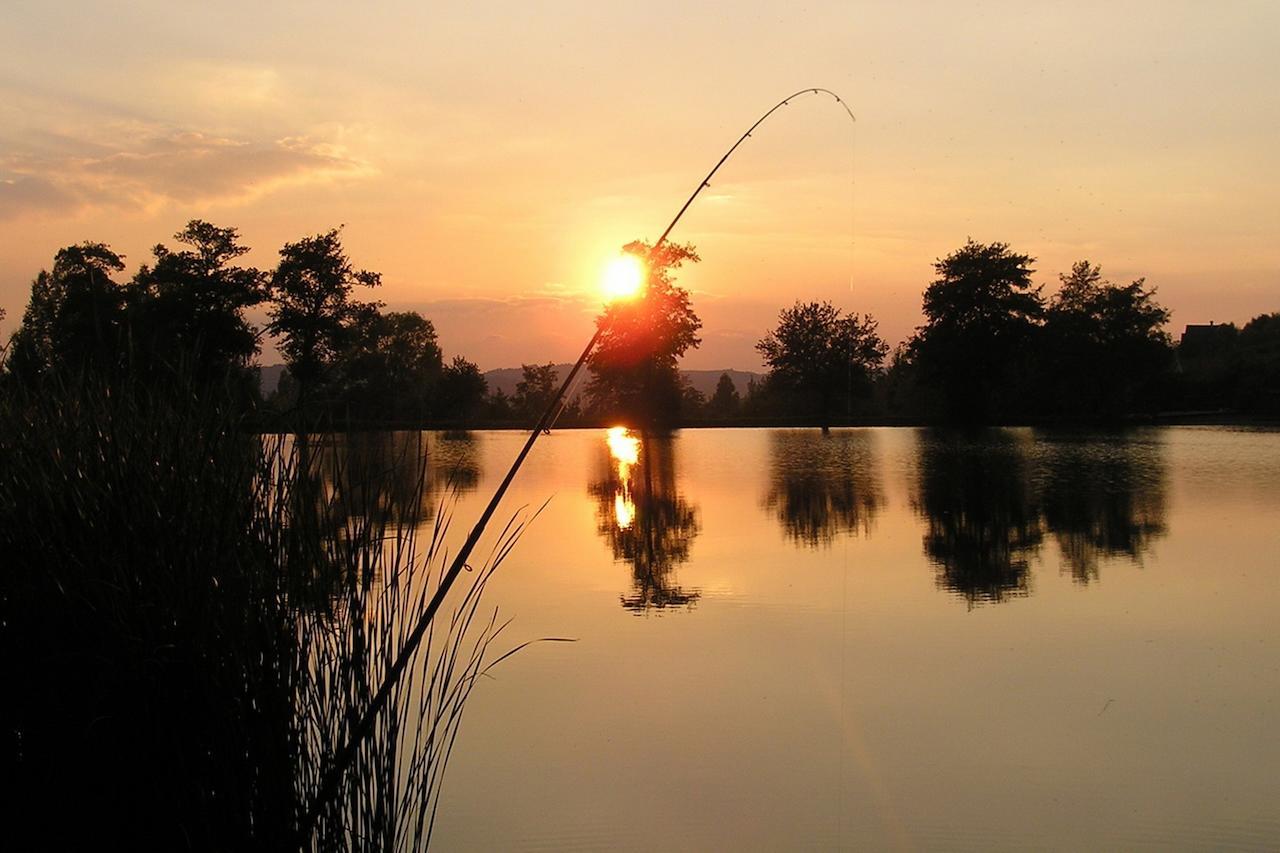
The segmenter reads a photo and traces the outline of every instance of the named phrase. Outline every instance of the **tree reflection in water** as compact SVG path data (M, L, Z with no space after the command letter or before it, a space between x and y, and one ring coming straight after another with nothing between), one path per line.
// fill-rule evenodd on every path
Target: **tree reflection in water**
M467 432L428 433L419 431L332 433L307 439L309 447L300 448L311 476L307 492L318 508L329 507L321 516L340 521L385 514L397 525L414 526L432 519L442 497L455 488L460 494L474 490L480 481L480 470L474 438Z
M1140 564L1156 539L1166 534L1164 481L1166 461L1155 433L1137 432L1114 435L1033 435L1025 432L995 429L962 435L937 431L920 432L918 457L920 466L914 505L928 523L923 550L939 570L938 585L959 594L971 603L996 602L1028 593L1028 561L1037 554L1046 533L1058 543L1063 571L1082 585L1098 579L1101 562L1121 557Z
M863 430L842 431L826 434L812 430L773 431L770 436L771 484L763 503L765 508L774 512L787 537L810 547L830 546L839 533L869 533L873 522L885 501L883 486L875 459L872 432Z
M691 606L701 593L680 588L673 577L675 566L688 560L691 545L700 530L696 509L678 493L675 445L671 436L635 435L621 426L608 430L601 460L601 473L588 489L597 500L597 531L609 542L615 560L631 563L633 591L621 597L623 607L635 611Z
M1030 440L1004 430L991 430L968 434L928 431L919 432L919 469L913 506L928 522L923 551L937 569L937 585L964 598L971 605L1001 601L1029 593L1028 564L1039 548L1044 534L1041 515L1028 473Z
M1124 556L1139 565L1155 540L1166 534L1164 485L1165 463L1157 432L1141 432L1103 437L1043 437L1043 505L1046 524L1061 549L1063 568L1077 583L1086 584L1099 578L1099 560Z

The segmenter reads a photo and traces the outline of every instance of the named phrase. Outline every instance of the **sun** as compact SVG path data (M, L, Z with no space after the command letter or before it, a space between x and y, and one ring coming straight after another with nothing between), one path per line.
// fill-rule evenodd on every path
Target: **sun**
M607 301L632 298L638 295L644 282L645 276L644 265L640 258L630 254L624 254L612 260L605 269L602 281L602 289Z

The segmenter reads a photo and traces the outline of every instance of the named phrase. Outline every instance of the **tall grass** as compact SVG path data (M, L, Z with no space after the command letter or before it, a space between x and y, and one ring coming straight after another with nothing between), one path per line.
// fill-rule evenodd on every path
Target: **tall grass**
M0 397L0 657L8 682L1 701L5 774L14 784L6 830L18 850L80 846L184 849L420 850L429 842L444 772L468 696L482 672L498 660L488 649L505 627L483 604L484 589L524 528L514 519L498 538L488 560L471 572L447 621L441 614L333 793L319 803L319 780L335 750L345 745L445 566L453 490L436 491L420 447L389 455L335 450L333 437L259 437L242 430L242 414L230 399L181 380L143 385L82 374L48 379L38 390L11 389ZM314 827L300 831L304 814L315 814Z

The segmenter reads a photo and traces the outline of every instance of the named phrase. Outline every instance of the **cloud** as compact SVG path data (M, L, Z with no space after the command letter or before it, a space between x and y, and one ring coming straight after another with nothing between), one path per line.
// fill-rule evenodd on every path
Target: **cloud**
M264 141L239 139L193 131L162 131L144 128L113 144L87 139L65 139L57 148L43 147L0 157L0 220L30 213L76 213L88 208L108 208L149 211L166 204L244 204L284 188L362 178L376 173L374 167L339 145L303 136Z
M65 210L78 204L75 197L50 180L37 175L19 175L12 178L0 179L0 221L15 217L25 212L56 212Z

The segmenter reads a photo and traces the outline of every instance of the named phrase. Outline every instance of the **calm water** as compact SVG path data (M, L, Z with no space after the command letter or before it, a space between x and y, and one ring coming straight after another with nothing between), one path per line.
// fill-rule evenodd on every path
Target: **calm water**
M1180 428L1085 436L1009 429L965 437L904 428L834 431L705 430L645 441L601 431L563 431L544 438L520 476L508 508L551 500L502 570L489 599L514 620L508 641L556 635L579 641L534 646L508 661L474 692L446 780L435 841L441 850L1178 849L1277 849L1280 837L1280 432ZM464 495L456 517L469 523L524 439L520 433L429 436L431 457L463 472Z

